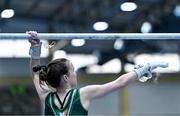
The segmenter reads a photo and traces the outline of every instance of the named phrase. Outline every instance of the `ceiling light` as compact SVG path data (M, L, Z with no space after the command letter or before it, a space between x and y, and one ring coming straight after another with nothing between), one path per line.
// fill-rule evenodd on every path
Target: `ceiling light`
M12 18L14 15L15 14L13 9L6 9L1 12L1 17L4 18Z
M132 2L126 2L120 5L120 9L123 11L134 11L137 7L136 3Z
M85 40L83 39L72 39L71 44L73 45L71 46L78 47L83 46L85 44Z
M95 24L94 22L93 29L97 31L102 31L106 30L109 26L110 25L106 22L96 22Z
M144 22L141 27L141 32L144 33L148 33L152 31L152 26L150 22Z

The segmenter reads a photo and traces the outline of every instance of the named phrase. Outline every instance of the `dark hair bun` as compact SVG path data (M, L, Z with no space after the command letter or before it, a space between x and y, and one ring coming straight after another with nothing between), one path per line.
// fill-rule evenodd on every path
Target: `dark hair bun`
M39 75L39 77L41 81L45 81L46 83L47 79L47 72L43 71L45 70L40 70Z
M42 70L46 72L47 72L47 66L43 66L42 64L42 66L38 65L36 66L34 66L32 70L35 72Z
M42 66L38 65L32 68L34 69L31 69L35 72L39 71L39 77L41 81L46 81L47 77L47 67L46 66Z
M41 70L41 66L39 65L35 66L34 66L32 70L35 72L36 72Z

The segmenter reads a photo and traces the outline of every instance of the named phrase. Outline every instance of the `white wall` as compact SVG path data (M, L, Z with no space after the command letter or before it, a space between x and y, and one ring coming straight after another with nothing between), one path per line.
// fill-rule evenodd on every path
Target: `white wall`
M149 84L145 83L143 84L135 84L128 86L129 96L129 114L132 115L151 115L155 116L164 115L180 115L180 83L159 83L158 85L154 84Z

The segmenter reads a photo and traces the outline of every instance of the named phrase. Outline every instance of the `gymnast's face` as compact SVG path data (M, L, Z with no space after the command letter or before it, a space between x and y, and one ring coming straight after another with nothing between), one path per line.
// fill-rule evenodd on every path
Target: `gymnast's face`
M68 65L69 63L69 71L68 78L68 82L71 86L72 87L76 87L77 85L77 77L73 64L69 61Z

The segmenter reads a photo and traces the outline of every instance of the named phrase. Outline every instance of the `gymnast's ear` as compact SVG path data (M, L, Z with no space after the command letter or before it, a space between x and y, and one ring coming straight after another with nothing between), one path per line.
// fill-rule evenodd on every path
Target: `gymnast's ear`
M68 82L69 78L68 75L64 74L66 75L63 75L63 80L66 82Z

